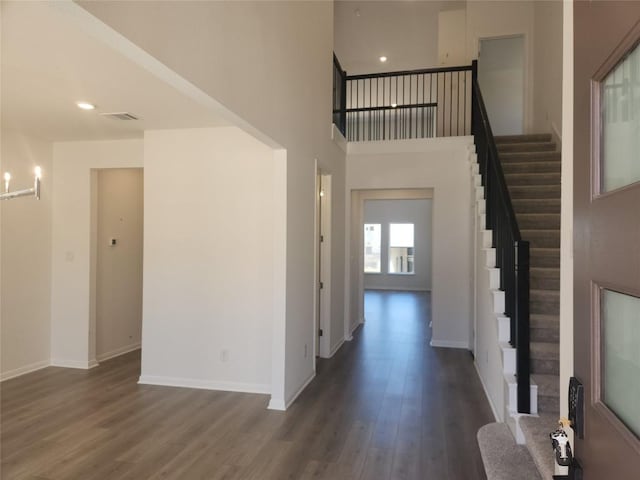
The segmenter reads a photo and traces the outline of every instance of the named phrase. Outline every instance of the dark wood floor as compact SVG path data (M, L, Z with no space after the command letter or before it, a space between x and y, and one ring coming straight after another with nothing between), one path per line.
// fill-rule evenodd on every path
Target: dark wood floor
M331 360L319 361L317 377L287 412L266 411L267 396L137 385L140 353L127 354L89 371L49 368L2 383L1 402L2 479L213 479L409 479L485 479L476 441L477 428L494 420L467 351L429 348L429 307L427 294L366 292L366 325Z

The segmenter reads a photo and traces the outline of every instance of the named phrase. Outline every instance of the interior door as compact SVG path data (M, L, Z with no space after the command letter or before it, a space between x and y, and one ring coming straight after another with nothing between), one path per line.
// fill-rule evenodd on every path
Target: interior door
M640 67L640 2L576 1L574 5L574 337L574 374L584 385L584 438L576 440L576 458L581 463L586 480L638 478L640 470Z
M512 36L508 37L480 39L479 44L478 71L478 80L494 135L512 135L523 134L524 127L524 36Z

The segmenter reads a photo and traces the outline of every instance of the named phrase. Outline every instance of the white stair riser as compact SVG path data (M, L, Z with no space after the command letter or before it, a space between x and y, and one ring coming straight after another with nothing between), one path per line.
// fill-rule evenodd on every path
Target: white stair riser
M505 316L500 316L500 314L497 318L498 322L498 330L499 342L509 342L510 338L510 318Z
M492 231L488 230L482 230L481 232L482 246L484 248L492 248L492 240L493 234L492 236Z
M500 290L492 290L491 292L493 296L493 309L494 313L499 314L503 314L505 309L505 295L504 291Z
M496 250L493 248L487 248L482 250L485 252L485 266L489 268L494 268L496 264Z

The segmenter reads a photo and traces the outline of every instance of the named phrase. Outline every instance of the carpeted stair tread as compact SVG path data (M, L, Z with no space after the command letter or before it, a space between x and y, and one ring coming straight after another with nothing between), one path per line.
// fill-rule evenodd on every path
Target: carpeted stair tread
M508 188L512 199L560 199L561 195L561 189L560 185L508 185Z
M506 184L512 186L523 185L533 185L537 186L550 185L560 185L561 175L559 171L555 173L517 173L505 174Z
M559 397L560 393L559 382L559 377L554 375L533 374L531 377L532 379L538 387L538 393L544 396Z
M498 154L500 161L504 164L508 163L533 162L560 162L561 158L560 152L548 152L542 151L540 152L502 152Z
M530 350L532 358L543 359L557 359L559 354L559 345L555 343L543 342L530 342Z
M504 135L495 137L495 141L497 145L508 143L518 143L541 142L551 142L551 134L525 134L521 135Z
M560 231L556 229L547 230L541 229L531 230L521 229L521 233L523 240L526 240L530 242L530 248L541 248L560 249ZM559 249L557 254L559 255Z
M534 374L530 376L532 380L537 386L538 396L538 412L552 413L558 415L559 413L559 376L555 375Z
M535 162L516 162L504 163L503 167L503 171L505 174L526 173L561 173L561 163L556 161L547 162L541 161L537 161Z
M486 474L488 480L537 480L541 479L535 464L527 448L517 444L506 423L491 423L480 428L477 434L477 438Z
M559 291L555 290L538 290L530 289L530 312L534 314L554 315L559 313Z
M560 214L561 208L561 203L559 198L555 199L537 198L529 199L521 198L519 199L513 199L512 202L514 209L516 213L551 213Z
M533 416L524 416L520 418L520 423L526 442L527 447L532 458L541 476L546 480L552 480L554 473L554 455L549 437L549 434L557 428L558 416L550 413L548 414L541 414L537 417Z
M559 321L558 316L554 315L536 314L531 314L530 319L530 342L539 342L554 343L559 342Z
M531 276L535 276L536 277L541 278L560 279L560 272L559 268L532 267L530 271Z
M538 342L530 341L531 374L559 375L559 343L542 342Z
M534 142L522 142L500 143L496 144L499 152L508 152L531 151L556 151L556 144L553 142L536 141Z
M560 226L560 214L552 213L518 213L517 216L518 223L521 229L530 230L534 230L538 229L545 230L559 230Z
M559 316L555 315L545 315L538 314L530 316L530 323L533 325L540 324L544 324L555 323L559 326Z
M530 288L538 290L559 290L560 286L560 272L559 268L554 268L534 267L530 269Z
M559 248L539 248L535 247L530 249L530 264L531 268L559 268L560 264L560 259Z

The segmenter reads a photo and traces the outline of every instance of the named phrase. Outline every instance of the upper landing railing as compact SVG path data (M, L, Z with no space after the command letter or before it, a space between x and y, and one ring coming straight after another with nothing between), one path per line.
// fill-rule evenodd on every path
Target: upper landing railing
M349 76L341 67L339 62L334 55L334 97L333 108L334 122L348 141L392 140L467 135L471 135L471 66L436 68Z

